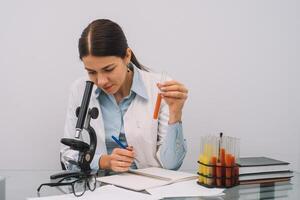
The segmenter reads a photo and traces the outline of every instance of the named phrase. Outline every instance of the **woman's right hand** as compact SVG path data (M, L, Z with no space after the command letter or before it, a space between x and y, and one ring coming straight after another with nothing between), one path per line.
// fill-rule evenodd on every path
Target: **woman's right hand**
M132 147L128 147L127 149L115 148L110 155L102 155L99 162L101 170L102 169L109 169L116 172L123 172L128 171L134 160L134 152Z

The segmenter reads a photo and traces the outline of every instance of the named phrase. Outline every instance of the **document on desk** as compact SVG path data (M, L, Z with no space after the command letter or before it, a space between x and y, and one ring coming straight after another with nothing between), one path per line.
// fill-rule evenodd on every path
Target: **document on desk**
M137 191L141 191L147 189L161 186L166 185L177 182L186 180L197 179L197 175L189 173L171 170L160 168L150 167L152 168L147 168L134 170L130 170L129 172L109 176L101 177L97 178L98 181L114 185L133 190Z
M52 196L35 198L29 198L26 200L97 200L101 199L108 200L142 200L140 199L147 200L158 200L157 198L153 197L150 195L138 192L136 192L124 189L111 185L108 185L97 188L96 189L96 190L92 192L91 191L87 191L80 197L76 197L72 194L68 194Z
M223 190L224 192L224 189L214 188L207 188L198 184L197 184L196 180L188 180L190 181L179 182L172 184L160 187L148 189L145 190L150 193L153 197L160 199L164 198L181 197L207 197L220 196L224 195Z

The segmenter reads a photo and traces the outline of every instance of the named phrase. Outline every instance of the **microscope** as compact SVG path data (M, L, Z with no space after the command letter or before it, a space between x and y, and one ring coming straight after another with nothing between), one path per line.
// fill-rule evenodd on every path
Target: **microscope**
M85 174L90 174L91 172L90 164L93 159L95 152L97 144L97 137L94 129L90 126L90 122L91 118L96 119L99 114L98 108L94 107L90 109L89 106L90 99L93 87L93 82L89 81L86 81L85 91L82 99L81 106L76 109L77 123L76 122L75 138L62 138L61 143L70 147L71 149L79 152L77 161L72 161L72 163L80 167L80 172L66 172L55 174L50 176L51 179L55 179L72 175L80 174L84 173ZM90 140L89 144L85 142L80 140L82 134L84 129L88 132Z

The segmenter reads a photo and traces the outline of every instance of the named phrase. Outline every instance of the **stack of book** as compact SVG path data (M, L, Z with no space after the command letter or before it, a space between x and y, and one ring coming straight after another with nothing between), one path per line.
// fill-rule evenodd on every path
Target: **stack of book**
M266 183L285 182L289 182L292 177L293 177L293 173L289 168L289 163L287 162L281 161L266 157L243 157L245 158L240 158L238 162L239 168L239 181L240 185L251 184L262 184Z

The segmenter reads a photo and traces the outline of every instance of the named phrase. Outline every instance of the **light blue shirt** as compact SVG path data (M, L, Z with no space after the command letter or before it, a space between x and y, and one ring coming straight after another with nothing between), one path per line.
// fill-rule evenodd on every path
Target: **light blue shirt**
M122 99L118 104L115 99L113 95L107 94L98 88L96 92L98 95L98 100L99 100L103 118L105 131L105 140L108 154L112 154L111 153L113 149L119 147L113 140L111 137L112 135L120 139L122 143L126 146L127 145L126 138L126 134L124 131L124 122L123 118L130 104L134 98L138 95L148 101L148 94L147 96L145 85L138 70L137 71L135 65L133 68L133 80L131 88L129 95ZM186 152L186 145L184 137L183 139L182 124L178 122L168 126L167 135L164 141L161 145L160 158L164 168L171 169L178 169L181 165L185 156ZM135 165L132 167L136 167Z

